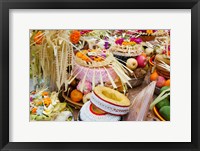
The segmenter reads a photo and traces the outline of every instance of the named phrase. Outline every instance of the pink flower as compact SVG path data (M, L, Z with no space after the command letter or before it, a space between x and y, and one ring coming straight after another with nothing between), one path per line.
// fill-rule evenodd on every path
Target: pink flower
M134 37L130 38L131 43L132 42L137 42L135 43L139 44L143 41L142 40L141 38L137 38Z
M117 44L122 45L122 44L124 41L124 39L122 38L118 39L114 42Z

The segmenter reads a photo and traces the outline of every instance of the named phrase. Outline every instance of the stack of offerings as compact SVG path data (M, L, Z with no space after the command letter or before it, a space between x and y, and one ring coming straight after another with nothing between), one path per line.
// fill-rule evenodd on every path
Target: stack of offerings
M90 98L90 99L91 100L84 104L80 111L79 118L80 121L107 121L105 122L114 121L119 121L122 119L121 117L129 112L130 102L130 100L123 94L113 89L106 87L102 86L98 86L96 87L95 87Z
M127 74L127 67L116 60L112 53L108 51L103 50L99 49L96 49L92 50L84 50L76 52L75 56L73 58L74 60L73 65L73 69L70 76L67 81L69 85L75 78L81 80L82 82L80 89L82 93L85 81L89 81L92 85L92 89L94 89L99 84L103 86L106 83L111 82L113 88L117 89L119 86L115 83L115 79L120 78L121 80L122 85L126 85L127 83L130 87L129 79L130 81L131 79ZM123 87L125 92L126 91L125 87Z

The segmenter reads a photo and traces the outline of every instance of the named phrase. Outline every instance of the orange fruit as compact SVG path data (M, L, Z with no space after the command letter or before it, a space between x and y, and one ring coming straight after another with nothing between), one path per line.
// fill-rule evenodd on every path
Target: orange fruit
M170 79L166 80L166 81L164 85L165 86L170 86Z
M158 74L155 70L150 76L150 80L152 81L156 81L159 75Z
M82 92L80 92L80 91L76 89L72 91L70 95L71 100L75 102L80 102L82 100L83 96Z

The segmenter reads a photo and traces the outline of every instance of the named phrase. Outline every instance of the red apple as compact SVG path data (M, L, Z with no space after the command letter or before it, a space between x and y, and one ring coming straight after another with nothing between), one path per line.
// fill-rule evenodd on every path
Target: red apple
M160 76L159 75L156 81L158 82L156 82L156 86L160 88L163 87L166 81L164 77Z
M144 68L146 66L147 62L147 61L146 57L145 57L141 55L140 55L136 57L136 59L138 63L138 67Z

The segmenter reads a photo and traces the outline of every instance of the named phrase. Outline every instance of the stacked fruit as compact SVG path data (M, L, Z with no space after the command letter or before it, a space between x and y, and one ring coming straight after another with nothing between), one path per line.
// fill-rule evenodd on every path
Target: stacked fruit
M130 80L130 82L132 86L133 87L137 86L141 84L142 84L143 80L146 75L148 70L147 57L145 53L142 53L142 54L136 57L132 57L127 60L126 62L126 66L131 70L129 76L130 76L132 80Z
M159 54L155 56L154 63L155 63L154 66L155 70L154 71L150 76L150 80L153 81L157 81L156 87L160 88L164 86L170 86L170 58L168 58L164 55Z
M150 75L150 80L152 81L156 81L157 82L156 85L158 88L162 88L164 86L170 86L170 79L166 79L166 78L158 74L156 70Z

